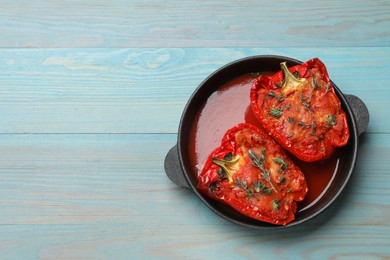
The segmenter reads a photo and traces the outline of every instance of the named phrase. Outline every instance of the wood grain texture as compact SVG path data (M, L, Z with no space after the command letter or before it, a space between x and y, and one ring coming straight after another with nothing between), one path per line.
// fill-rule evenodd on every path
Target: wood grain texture
M273 47L352 46L390 46L390 19L390 1L386 0L356 1L352 2L332 0L324 2L302 0L298 1L271 1L240 1L226 0L222 1L190 0L181 1L165 0L132 1L124 0L101 0L35 1L17 0L19 1L1 1L0 30L1 39L0 47L142 47L207 47L246 46Z
M0 63L2 68L0 74L0 106L2 113L0 120L0 133L176 133L180 117L187 100L202 80L218 68L234 60L248 56L269 54L289 56L303 61L318 56L327 66L331 78L344 93L353 94L361 98L367 105L371 114L368 133L390 133L390 124L383 119L384 111L390 111L390 93L388 88L390 65L390 47L370 48L339 48L155 48L107 49L0 49Z
M288 230L261 232L243 228L223 220L208 209L190 190L176 187L164 174L162 159L168 150L176 141L176 134L50 134L11 135L1 134L0 139L1 154L0 161L0 182L2 186L0 193L0 252L3 259L127 259L131 258L188 259L231 258L278 259L337 259L341 258L376 259L390 256L389 226L390 200L388 169L380 166L388 165L390 134L370 134L362 137L358 162L352 178L343 195L323 214L303 226Z

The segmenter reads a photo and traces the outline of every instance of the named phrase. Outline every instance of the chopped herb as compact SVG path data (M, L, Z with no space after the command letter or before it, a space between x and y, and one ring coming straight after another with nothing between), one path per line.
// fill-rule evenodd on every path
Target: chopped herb
M284 91L283 93L282 91L279 97L277 97L277 101L279 102L283 102L285 99Z
M290 117L287 118L288 122L291 124L293 124L295 120L295 118L290 116Z
M312 111L311 107L310 106L311 97L309 96L302 97L304 96L302 96L302 92L300 92L300 96L299 96L301 104L305 107L304 108L310 111ZM306 101L307 100L309 101Z
M279 118L281 117L283 113L283 108L281 107L277 107L279 108L271 108L270 112L269 113L270 115L274 117Z
M277 97L277 95L274 91L270 91L267 95L267 97L269 97L273 98Z
M284 84L284 80L279 81L281 82L275 82L274 84L277 88L281 88Z
M289 164L285 161L283 157L276 157L275 159L274 157L274 162L280 165L280 167L282 170L286 170L288 168Z
M285 106L286 111L287 110L290 110L292 106L290 102L289 104Z
M276 92L272 91L271 91L265 96L272 98L276 98L277 101L280 102L284 101L285 97L284 93L282 91L279 97L278 94Z
M274 211L278 211L280 206L280 204L279 206L280 200L276 199L278 200L273 200L272 206Z
M309 135L313 137L317 136L316 135L314 132L310 132Z
M314 89L315 90L321 88L321 84L318 82L317 78L313 78L312 83L313 81Z
M329 126L333 126L337 124L336 118L332 115L328 115L327 119L326 121Z
M302 121L299 121L297 125L304 128L308 129L314 127L312 128L316 128L317 127L313 124L306 124Z

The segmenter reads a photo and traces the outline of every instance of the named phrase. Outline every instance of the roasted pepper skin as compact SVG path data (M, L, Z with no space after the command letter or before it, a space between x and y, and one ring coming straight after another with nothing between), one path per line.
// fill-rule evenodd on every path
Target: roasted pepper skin
M251 124L243 123L235 126L226 132L219 147L210 154L198 179L198 188L201 192L209 197L229 205L237 211L249 217L262 221L278 225L285 225L294 220L297 209L297 202L303 200L308 190L304 176L300 169L293 163L281 147L259 128Z
M317 57L302 64L287 68L286 63L281 63L282 70L271 76L261 76L255 80L250 92L251 106L262 128L267 132L284 148L300 160L308 162L312 162L327 159L333 154L334 148L346 145L350 135L346 114L341 108L341 104L330 81L326 67Z

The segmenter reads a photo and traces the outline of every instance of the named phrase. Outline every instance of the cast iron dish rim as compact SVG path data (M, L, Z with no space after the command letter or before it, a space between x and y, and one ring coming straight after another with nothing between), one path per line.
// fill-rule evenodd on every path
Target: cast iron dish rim
M237 66L238 63L247 62L251 60L272 59L278 59L297 64L302 64L303 62L289 57L276 55L255 55L235 60L219 68L204 79L194 91L185 105L180 121L178 131L178 141L177 145L179 161L186 181L191 188L203 203L215 213L224 219L242 226L263 230L274 229L283 229L296 226L308 221L316 217L329 208L332 203L338 198L348 183L356 164L358 149L358 140L357 123L351 108L344 95L332 80L330 80L340 101L343 108L347 115L350 131L350 139L347 145L351 142L353 142L353 154L349 169L343 169L347 172L343 182L337 191L320 209L308 216L300 220L294 220L286 225L273 225L269 223L258 221L266 226L255 225L236 220L228 216L223 211L219 210L209 203L208 197L201 193L188 177L189 173L193 170L184 162L182 154L188 153L188 147L183 148L183 143L189 138L189 134L184 134L182 130L184 122L186 118L194 115L189 115L189 108L197 97L204 86L209 81L213 78L222 73L227 69L233 66ZM209 96L202 98L206 101ZM299 210L295 213L298 214Z

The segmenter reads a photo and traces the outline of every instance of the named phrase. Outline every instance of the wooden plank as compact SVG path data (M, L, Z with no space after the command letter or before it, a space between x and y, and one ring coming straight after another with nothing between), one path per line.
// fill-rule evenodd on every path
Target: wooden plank
M218 68L231 61L252 55L271 54L289 56L301 60L306 60L316 56L322 59L327 66L331 77L344 93L356 94L365 102L372 114L368 132L373 133L390 133L390 125L387 120L383 120L383 111L390 111L390 93L388 89L390 62L390 48L376 48L371 48L150 48L114 49L0 49L0 64L1 68L0 79L0 133L176 133L180 117L186 102L191 94L204 78Z
M11 135L1 134L0 139L1 154L0 161L0 253L3 258L10 259L40 258L45 259L119 259L131 257L136 259L151 258L183 259L208 258L256 258L260 256L265 259L299 258L378 258L390 256L389 232L390 196L388 172L390 151L390 134L369 134L363 136L357 165L351 181L343 194L329 210L301 227L275 232L259 232L240 227L221 219L204 206L190 190L177 187L169 181L164 172L163 161L165 154L176 141L176 134L45 134Z
M390 46L389 26L390 2L386 0L356 1L351 2L332 0L324 2L302 0L298 1L237 1L227 0L221 1L189 0L178 2L170 0L151 0L147 1L135 0L106 0L36 1L19 0L21 1L3 1L1 5L2 13L0 17L0 47L164 47L206 47L239 46L277 47L306 46Z

